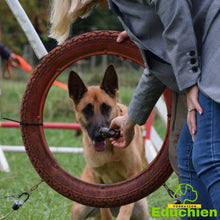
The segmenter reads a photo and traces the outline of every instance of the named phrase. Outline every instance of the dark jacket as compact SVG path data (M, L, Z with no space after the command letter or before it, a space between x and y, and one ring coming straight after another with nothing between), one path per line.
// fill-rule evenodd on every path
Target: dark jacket
M12 51L8 49L1 43L0 44L0 54L3 59L9 59L10 55L11 55Z

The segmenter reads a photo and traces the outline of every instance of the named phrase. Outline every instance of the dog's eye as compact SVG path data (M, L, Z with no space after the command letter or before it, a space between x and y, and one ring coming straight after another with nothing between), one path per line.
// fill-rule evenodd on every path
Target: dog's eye
M94 114L93 107L91 103L90 103L86 105L82 111L85 116L87 119L92 117Z
M101 107L101 111L102 115L107 115L105 116L109 115L109 114L111 110L111 106L105 103L102 103Z

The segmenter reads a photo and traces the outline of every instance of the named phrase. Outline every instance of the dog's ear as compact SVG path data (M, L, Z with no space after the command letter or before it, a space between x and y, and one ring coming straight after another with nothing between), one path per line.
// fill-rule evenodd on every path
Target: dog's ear
M88 90L87 88L78 74L73 71L72 70L69 74L68 85L69 96L73 99L74 103L77 105L83 96L86 91Z
M114 98L116 96L118 89L118 77L115 69L113 65L109 65L105 72L103 79L101 83L100 88L102 89L108 94L112 97Z

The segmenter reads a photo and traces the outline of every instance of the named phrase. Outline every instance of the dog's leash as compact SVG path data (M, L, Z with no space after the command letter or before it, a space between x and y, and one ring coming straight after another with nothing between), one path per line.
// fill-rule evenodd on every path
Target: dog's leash
M16 198L16 199L13 204L9 213L2 217L0 217L0 220L2 220L9 216L10 215L15 211L17 211L20 207L24 205L30 197L30 194L35 190L36 190L41 183L45 181L42 178L41 181L33 186L27 191L20 193L22 194L6 195L0 195L0 199L5 199L10 197L12 198Z
M177 194L175 194L173 190L172 190L164 183L163 185L167 191L169 195L173 200L174 198L174 204L181 204L181 197Z

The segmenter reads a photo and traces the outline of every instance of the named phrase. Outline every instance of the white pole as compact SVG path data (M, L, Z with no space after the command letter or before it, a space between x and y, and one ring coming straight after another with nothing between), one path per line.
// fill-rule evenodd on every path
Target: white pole
M5 156L2 149L1 148L0 146L0 171L7 172L11 171L10 170L9 165Z
M156 106L156 111L157 111L159 115L162 120L162 121L166 126L167 124L167 111L166 104L162 97L160 97L158 101L158 103L157 101L155 108Z
M38 59L40 59L46 55L48 54L48 53L42 42L39 37L37 33L29 19L27 15L20 4L18 0L6 0L6 1L12 12L22 28L28 39Z
M75 147L77 148L69 147L49 147L50 151L53 153L83 153L83 148L79 148ZM0 150L4 152L25 152L25 147L23 146L12 146L4 145L0 145Z

